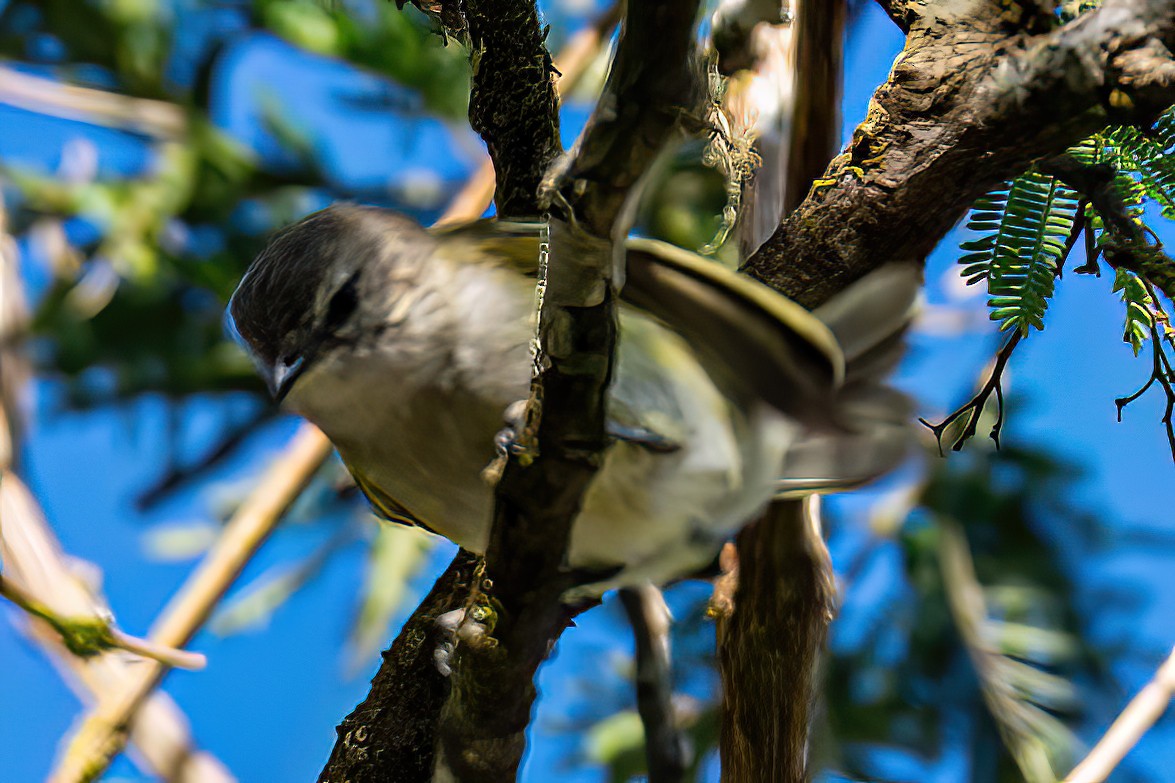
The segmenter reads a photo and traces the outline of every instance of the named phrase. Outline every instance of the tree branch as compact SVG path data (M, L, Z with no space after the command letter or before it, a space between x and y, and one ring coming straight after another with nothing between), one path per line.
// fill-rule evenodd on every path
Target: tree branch
M496 174L495 202L498 215L505 218L534 217L538 215L537 197L539 185L549 164L560 152L558 101L553 76L556 72L545 44L547 30L540 27L537 8L533 0L464 0L464 11L471 45L470 54L473 70L469 117L471 125L485 140Z
M744 267L749 274L773 285L810 308L884 262L905 259L919 263L975 200L999 182L1023 172L1035 160L1057 154L1113 120L1148 123L1175 99L1169 80L1147 78L1140 63L1170 60L1170 46L1175 36L1175 8L1162 0L1107 0L1100 7L1051 32L1035 35L1009 28L995 3L978 2L936 6L936 12L917 19L886 83L875 92L866 120L858 127L849 146L831 164L804 201Z
M660 589L649 584L640 587L620 589L619 595L633 630L635 643L637 706L645 732L645 749L649 783L675 783L684 779L691 755L687 737L678 728L672 701L672 662L669 631L671 618Z
M552 216L549 257L541 270L537 373L524 425L500 480L483 581L476 583L452 660L451 693L439 720L438 777L467 781L504 781L516 776L535 693L532 676L576 611L563 603L562 596L577 581L563 566L571 528L608 441L605 432L605 396L611 376L616 329L615 288L620 278L613 241L627 234L626 204L656 155L700 97L695 41L697 2L633 1L626 10L617 51L603 94L575 151L554 165L544 180L543 197L561 217Z
M1072 770L1062 783L1100 783L1108 778L1119 763L1166 711L1175 692L1175 648L1170 655L1159 668L1152 680L1134 697L1087 756Z

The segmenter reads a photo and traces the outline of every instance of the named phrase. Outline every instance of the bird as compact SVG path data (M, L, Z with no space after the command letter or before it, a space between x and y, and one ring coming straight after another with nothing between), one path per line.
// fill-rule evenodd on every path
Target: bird
M723 543L774 499L854 488L889 470L901 460L909 440L909 400L885 381L901 354L902 337L915 309L921 273L915 264L890 263L868 274L812 313L757 281L689 251L650 239L630 238L625 247L627 273L621 296L615 370L606 398L608 445L572 529L564 567L589 576L572 592L578 599L648 582L660 585L695 574L711 564ZM530 391L540 237L536 226L489 219L432 231L393 210L341 202L279 231L248 267L230 301L225 320L279 403L316 424L329 438L375 512L386 520L425 528L475 553L485 553L490 532L494 488L488 477Z

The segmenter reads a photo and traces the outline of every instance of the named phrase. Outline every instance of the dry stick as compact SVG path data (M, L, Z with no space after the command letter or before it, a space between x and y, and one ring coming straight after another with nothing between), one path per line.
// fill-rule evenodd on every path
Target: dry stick
M162 614L150 636L154 643L176 647L184 646L195 634L245 566L275 528L282 515L297 498L330 453L330 443L318 429L304 423L285 453L271 466L259 484L229 521L217 543ZM167 667L154 661L140 666L126 689L102 700L87 716L50 779L55 783L76 783L97 779L125 744L127 731L136 712L167 672Z
M1175 692L1175 648L1160 667L1153 678L1130 702L1087 756L1072 770L1062 783L1100 783L1108 778L1119 763L1166 711Z
M182 108L169 102L132 97L96 89L64 84L60 82L20 72L8 67L0 67L0 102L38 113L120 129L130 130L163 139L183 138L187 131L187 119Z

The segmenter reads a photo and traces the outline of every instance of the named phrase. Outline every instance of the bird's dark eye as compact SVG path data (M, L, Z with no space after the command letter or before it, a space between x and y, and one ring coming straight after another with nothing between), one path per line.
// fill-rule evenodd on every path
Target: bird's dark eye
M330 328L338 327L348 320L358 307L358 285L359 273L356 272L337 290L330 300L325 320L325 327Z

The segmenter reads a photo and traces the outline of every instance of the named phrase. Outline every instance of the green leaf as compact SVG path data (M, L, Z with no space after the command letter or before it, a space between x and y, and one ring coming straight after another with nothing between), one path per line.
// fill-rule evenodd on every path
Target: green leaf
M968 228L983 235L962 243L960 247L966 253L959 260L968 285L987 280L992 320L1000 322L1000 330L1017 329L1025 335L1032 327L1043 329L1043 318L1054 289L1054 280L1076 217L1078 195L1054 177L1031 171L975 201Z
M1154 323L1151 311L1154 301L1142 281L1133 273L1119 268L1116 272L1112 291L1121 293L1121 299L1125 305L1126 313L1123 340L1131 345L1135 355L1138 355L1146 340L1150 337Z

